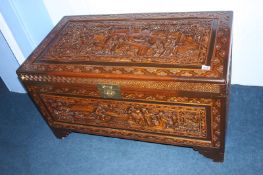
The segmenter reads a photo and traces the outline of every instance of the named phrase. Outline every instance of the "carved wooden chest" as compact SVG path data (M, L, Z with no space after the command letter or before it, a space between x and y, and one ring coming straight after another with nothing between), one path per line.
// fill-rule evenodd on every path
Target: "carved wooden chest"
M191 147L215 161L223 161L224 153L224 143L229 93L231 54L231 36L232 12L198 12L196 13L127 14L123 15L73 16L64 17L34 51L18 70L18 75L54 133L59 139L72 132L78 132L145 141Z

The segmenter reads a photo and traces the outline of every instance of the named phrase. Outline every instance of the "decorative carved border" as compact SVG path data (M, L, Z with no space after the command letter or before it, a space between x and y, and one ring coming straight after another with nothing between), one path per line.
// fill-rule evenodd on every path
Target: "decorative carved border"
M156 81L143 81L129 80L109 79L87 78L68 77L60 76L43 75L35 74L31 75L25 74L21 74L20 77L23 81L45 82L52 83L63 83L74 84L78 83L87 85L108 84L115 84L121 87L125 87L137 89L139 88L142 89L154 89L165 90L182 91L203 92L216 93L220 93L220 86L215 84L207 83L194 83L186 82Z
M108 128L103 128L91 126L78 125L70 124L59 122L54 122L53 127L62 128L66 128L74 131L87 133L92 134L107 136L116 137L120 138L137 140L144 141L159 143L187 146L194 146L211 147L212 145L210 141L198 140L194 139L190 139L178 137L169 136L163 135L159 135L151 133L147 133L137 132L125 130L116 129Z

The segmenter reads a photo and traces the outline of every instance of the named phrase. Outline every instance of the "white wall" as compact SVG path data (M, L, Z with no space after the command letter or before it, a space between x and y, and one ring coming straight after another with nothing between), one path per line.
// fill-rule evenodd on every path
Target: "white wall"
M262 43L263 39L263 1L259 0L43 0L53 24L56 24L62 16L67 15L90 14L100 14L123 13L152 12L169 12L192 11L201 11L230 10L234 11L234 23L233 27L234 31L233 41L232 80L232 84L253 85L263 86L263 57L262 55L263 47Z
M42 0L0 0L0 30L3 36L0 41L0 76L3 80L7 86L10 91L19 92L25 92L18 79L16 75L16 70L19 66L33 50L52 28L53 26L51 19L50 19Z
M12 70L16 70L19 66L19 65L16 59L8 45L4 37L0 31L0 50L5 52L1 52L0 57L0 75L2 79L5 83L7 87L10 91L16 92L25 93L25 91L21 85L16 75L16 72Z

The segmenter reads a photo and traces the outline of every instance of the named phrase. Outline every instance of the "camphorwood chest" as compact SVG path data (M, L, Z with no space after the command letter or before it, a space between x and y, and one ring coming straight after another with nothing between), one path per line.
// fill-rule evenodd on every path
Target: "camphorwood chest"
M17 71L18 75L53 132L59 139L73 132L77 132L168 144L191 147L215 161L223 161L224 155L224 145L229 93L231 58L231 38L232 12L196 12L192 13L164 13L82 16L68 16L63 18L48 35L21 66Z

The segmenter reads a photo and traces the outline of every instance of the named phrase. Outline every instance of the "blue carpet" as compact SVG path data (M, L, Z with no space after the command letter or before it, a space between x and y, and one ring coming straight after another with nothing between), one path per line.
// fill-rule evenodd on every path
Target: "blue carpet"
M263 88L234 85L231 88L231 96L230 111L226 144L225 160L224 163L215 163L189 148L185 148L173 146L112 138L80 134L71 134L63 140L56 139L27 95L8 92L2 82L0 82L0 174L3 175L75 175L102 175L106 174L115 175L166 175L170 174L195 175L209 175L213 174L220 175L230 174L247 175L251 174L256 175L263 175Z

